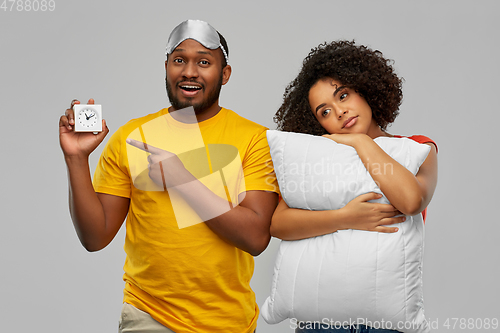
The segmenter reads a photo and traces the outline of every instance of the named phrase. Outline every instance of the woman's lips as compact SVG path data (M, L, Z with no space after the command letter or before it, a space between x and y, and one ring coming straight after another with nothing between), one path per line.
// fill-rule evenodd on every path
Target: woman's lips
M342 129L352 127L357 121L358 116L354 116L356 117L351 117L346 120L343 124Z

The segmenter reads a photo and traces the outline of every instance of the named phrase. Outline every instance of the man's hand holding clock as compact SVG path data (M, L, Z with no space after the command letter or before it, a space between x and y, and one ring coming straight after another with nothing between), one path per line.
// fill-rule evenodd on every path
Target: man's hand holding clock
M78 157L87 158L93 150L95 150L109 132L104 119L100 120L94 110L85 110L78 114L75 119L74 105L80 104L80 102L76 99L71 102L71 106L66 110L64 115L60 117L59 126L59 132L60 144L65 157ZM90 128L96 124L96 121L102 121L102 131L95 134L91 132L78 132L74 131L76 125L76 121L82 122L83 126L87 126ZM92 105L94 104L94 100L90 98L87 104Z
M97 251L108 245L115 236L126 217L130 203L130 199L108 194L95 192L92 183L92 178L90 173L89 156L102 141L109 131L104 120L99 118L99 126L103 131L92 132L98 128L92 122L101 115L90 116L90 112L83 112L83 119L78 120L76 114L82 114L74 111L74 106L81 103L75 99L59 120L59 135L60 145L63 152L67 168L69 195L69 210L75 229L82 244L88 251ZM75 131L76 121L83 121L87 126L88 131ZM92 110L98 109L94 104L94 99L89 99L87 109Z

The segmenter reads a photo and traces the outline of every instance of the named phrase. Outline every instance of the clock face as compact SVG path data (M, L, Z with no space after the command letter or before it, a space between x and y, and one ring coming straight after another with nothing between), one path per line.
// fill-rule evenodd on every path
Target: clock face
M97 112L96 111L90 108L84 108L78 112L78 122L85 128L94 128L98 122L99 121Z
M92 132L96 133L98 132L102 132L102 109L101 105L92 104L84 105L77 104L73 106L75 118L75 132Z

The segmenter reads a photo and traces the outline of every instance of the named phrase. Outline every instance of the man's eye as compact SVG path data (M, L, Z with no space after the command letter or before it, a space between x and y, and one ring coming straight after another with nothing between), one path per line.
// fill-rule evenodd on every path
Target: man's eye
M174 59L173 62L176 63L181 63L184 61L182 59L176 58L178 59Z
M209 62L205 60L203 60L199 62L201 63L199 64L204 65L209 65Z
M322 112L322 116L326 116L331 112L329 111L331 110L327 109Z

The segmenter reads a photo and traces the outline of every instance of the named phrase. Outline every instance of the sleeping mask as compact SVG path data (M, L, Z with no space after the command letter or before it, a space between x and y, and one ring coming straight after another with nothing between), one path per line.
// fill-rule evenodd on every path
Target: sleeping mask
M220 47L225 57L226 63L229 63L227 53L220 41L218 32L208 23L200 20L186 20L174 28L169 37L166 48L166 54L167 56L173 52L177 46L187 39L192 39L198 42L208 49L214 50Z

